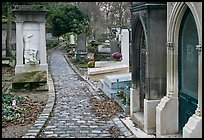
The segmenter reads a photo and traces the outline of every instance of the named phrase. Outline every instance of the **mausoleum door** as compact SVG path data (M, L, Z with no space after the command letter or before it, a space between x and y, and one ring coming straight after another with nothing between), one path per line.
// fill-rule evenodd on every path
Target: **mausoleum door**
M187 9L183 17L180 28L179 35L178 62L178 66L179 90L179 132L182 133L182 130L184 126L187 122L190 117L194 114L197 106L198 98L198 56L196 48L196 46L198 43L198 35L196 26L194 18L190 10L191 9Z
M145 39L144 32L142 29L140 36L139 35L140 39L139 44L140 55L139 59L140 57L140 63L139 61L140 69L140 106L141 108L140 109L142 113L144 109L144 105L145 91L145 86L146 70L146 52Z

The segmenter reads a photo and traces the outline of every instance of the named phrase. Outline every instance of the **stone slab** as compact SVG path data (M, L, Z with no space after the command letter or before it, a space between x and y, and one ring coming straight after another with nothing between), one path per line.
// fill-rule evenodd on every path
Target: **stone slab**
M119 71L126 69L127 69L128 72L129 70L129 65L124 64L120 64L120 65L109 66L98 68L88 68L88 75L95 75L99 74L108 73L112 72Z
M125 117L127 118L122 118L121 121L132 131L136 138L155 138L155 136L153 135L149 135L147 134L142 130L134 125L130 117Z
M102 67L116 65L121 64L121 62L113 61L95 61L95 67Z
M104 81L108 86L109 88L113 89L117 89L117 78L119 81L118 88L124 88L128 85L129 87L131 84L131 79L132 81L131 74L132 73L125 73L123 74L109 75L104 77Z
M103 79L100 79L98 83L98 88L101 89L111 100L113 98L113 94L116 93L117 93L117 91L109 88L105 83Z

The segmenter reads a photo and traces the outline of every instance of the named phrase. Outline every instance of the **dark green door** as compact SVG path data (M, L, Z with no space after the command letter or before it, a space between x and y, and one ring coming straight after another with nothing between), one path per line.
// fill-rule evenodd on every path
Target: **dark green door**
M184 126L187 122L190 117L194 114L197 106L198 94L198 56L196 48L196 46L198 43L198 39L197 30L194 18L190 10L191 9L187 9L183 17L180 28L179 35L179 44L178 55L179 53L178 62L179 86L179 132L182 133L182 130Z

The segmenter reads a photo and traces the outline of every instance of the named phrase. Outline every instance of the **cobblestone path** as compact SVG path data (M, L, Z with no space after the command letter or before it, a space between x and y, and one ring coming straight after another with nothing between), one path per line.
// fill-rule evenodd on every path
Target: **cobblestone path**
M72 69L67 62L64 57L63 51L59 48L53 51L51 55L50 62L51 63L50 68L55 87L56 97L55 105L53 110L52 115L43 131L38 137L45 138L55 137L72 138L110 138L114 136L109 133L110 128L118 129L118 125L122 127L118 118L115 118L111 120L105 121L100 120L100 117L98 117L91 111L90 98L94 93L90 92L88 87L88 83L80 78ZM121 128L125 131L119 131L119 137L132 137L132 134L124 128Z

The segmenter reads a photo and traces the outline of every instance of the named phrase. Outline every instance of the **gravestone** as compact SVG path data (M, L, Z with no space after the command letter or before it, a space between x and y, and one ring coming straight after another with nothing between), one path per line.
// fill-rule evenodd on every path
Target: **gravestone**
M123 28L125 29L121 29L121 47L122 61L121 62L128 65L129 67L129 29Z
M70 45L74 45L75 44L74 35L70 35Z
M103 53L110 53L110 46L108 45L98 45L98 52Z
M86 44L86 36L83 34L79 34L77 37L77 58L81 60L83 60L87 59L87 55Z
M85 52L86 50L86 36L82 34L79 34L77 37L77 50L80 51Z
M14 79L15 83L18 83L18 79L17 77L22 77L26 75L26 79L22 80L24 81L19 80L20 84L22 81L24 85L29 84L31 87L33 83L37 83L41 86L46 87L46 84L43 78L43 83L39 83L41 82L41 76L40 75L38 79L33 82L32 80L32 76L35 75L39 75L39 73L43 72L44 77L47 77L48 73L48 68L47 59L46 48L45 27L45 15L47 10L42 7L44 6L38 5L17 5L13 11L16 16L16 57L15 76L17 79ZM19 75L21 76L16 76Z

